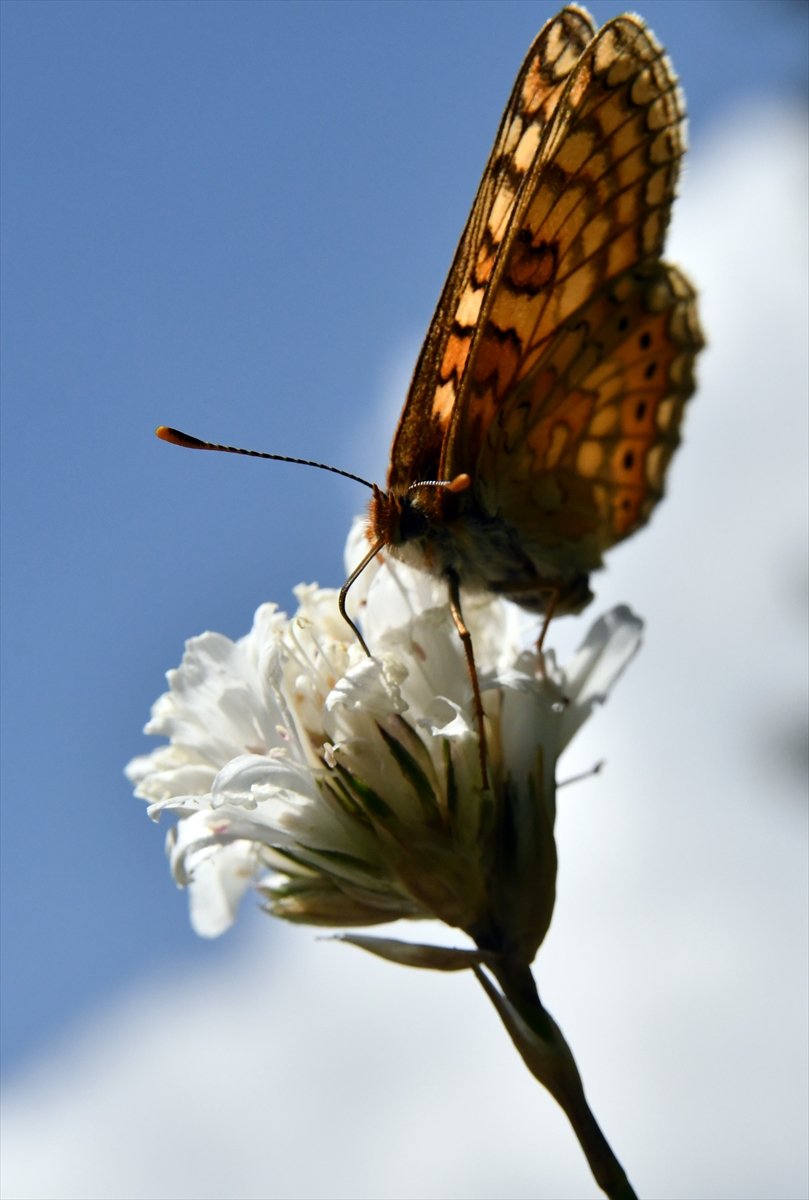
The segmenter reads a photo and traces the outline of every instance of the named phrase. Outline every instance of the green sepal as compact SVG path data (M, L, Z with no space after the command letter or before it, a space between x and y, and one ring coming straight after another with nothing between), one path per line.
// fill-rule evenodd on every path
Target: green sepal
M337 936L335 940L353 945L388 961L407 966L450 972L473 968L486 961L486 956L479 951L406 942L397 939L377 937L370 935L346 935Z

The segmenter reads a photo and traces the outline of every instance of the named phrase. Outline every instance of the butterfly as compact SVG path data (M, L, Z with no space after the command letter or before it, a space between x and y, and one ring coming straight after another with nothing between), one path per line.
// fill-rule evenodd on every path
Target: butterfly
M393 442L386 490L374 489L368 520L369 554L347 584L380 549L448 580L459 611L459 587L497 593L533 612L578 613L592 598L588 574L601 566L603 552L644 525L662 495L667 465L678 442L684 406L694 389L694 360L702 344L694 290L680 271L660 260L684 147L682 96L665 53L639 16L619 15L597 32L587 11L572 4L547 23L533 42L517 78L470 214L419 358Z
M588 575L603 565L603 553L643 525L662 496L666 470L677 444L685 404L694 390L694 361L703 344L693 288L678 269L660 260L685 145L683 101L672 68L655 38L639 16L620 15L597 30L585 9L570 4L548 22L533 42L517 77L475 200L416 366L393 442L386 488L372 487L367 527L369 551L340 591L340 609L367 651L362 635L346 612L347 589L380 550L448 580L454 621L464 642L482 736L483 713L471 642L461 614L460 589L493 592L545 617L540 646L551 615L580 612L592 598ZM301 461L203 442L162 426L158 436L183 445Z

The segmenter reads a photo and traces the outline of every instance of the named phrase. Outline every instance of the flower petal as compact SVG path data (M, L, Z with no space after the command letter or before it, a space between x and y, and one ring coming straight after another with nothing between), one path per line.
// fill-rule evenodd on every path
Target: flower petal
M564 693L568 701L561 715L559 748L561 752L598 703L603 703L610 690L639 649L642 642L643 622L624 604L609 611L597 620L565 671Z

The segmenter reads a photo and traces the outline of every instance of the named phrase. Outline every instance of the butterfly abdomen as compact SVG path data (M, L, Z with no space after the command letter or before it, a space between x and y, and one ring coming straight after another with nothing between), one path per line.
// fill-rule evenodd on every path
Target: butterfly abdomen
M498 593L531 612L544 613L554 597L557 614L580 612L593 597L588 585L589 573L566 561L564 547L532 545L530 554L526 553L523 536L501 517L485 512L473 488L459 495L443 489L425 486L400 494L378 490L370 502L368 535L370 542L379 542L396 558L433 575L454 575L466 591ZM597 551L593 555L593 567L600 564Z

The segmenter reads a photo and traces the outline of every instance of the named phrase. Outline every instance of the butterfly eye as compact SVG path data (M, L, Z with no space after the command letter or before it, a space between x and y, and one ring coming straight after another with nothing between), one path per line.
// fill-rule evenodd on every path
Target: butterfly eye
M404 542L424 536L429 530L430 522L428 517L424 511L416 505L410 497L405 497L402 504L399 529L401 540Z

